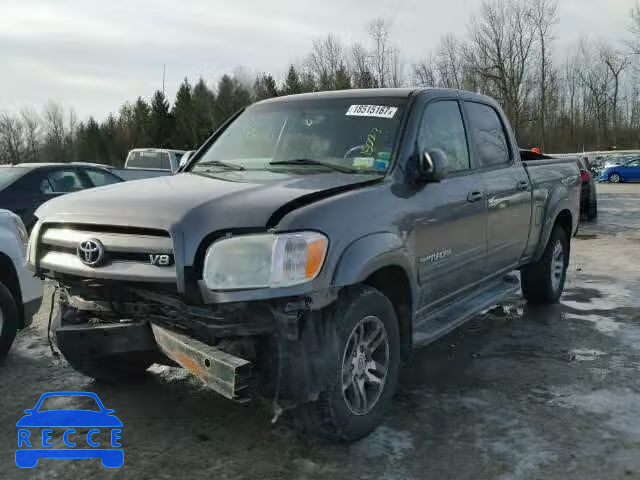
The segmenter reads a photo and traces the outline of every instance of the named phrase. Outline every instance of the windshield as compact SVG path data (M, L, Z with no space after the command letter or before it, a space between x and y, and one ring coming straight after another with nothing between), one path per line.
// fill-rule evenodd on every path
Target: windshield
M28 168L14 167L0 167L0 190L6 186L25 173L29 170Z
M327 171L333 164L343 171L385 173L389 168L392 153L406 105L407 99L375 98L323 99L287 101L259 104L249 108L231 124L190 169L194 171L224 170L226 166L215 162L224 162L227 166L240 167L246 170L261 170L294 169L305 173L311 171Z

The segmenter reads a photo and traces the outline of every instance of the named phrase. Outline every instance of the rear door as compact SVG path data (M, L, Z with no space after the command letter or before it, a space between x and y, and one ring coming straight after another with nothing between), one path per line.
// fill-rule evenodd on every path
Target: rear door
M422 292L422 307L428 310L450 303L460 296L466 288L480 280L484 276L486 252L486 206L482 184L472 168L467 137L459 101L455 99L438 99L427 104L422 117L418 139L419 151L442 149L447 156L449 173L443 181L426 185L418 194L424 212L416 221L416 246L419 280Z
M497 274L517 268L528 243L532 207L531 188L528 176L518 157L519 153L511 143L506 124L496 109L488 104L465 100L464 104L467 120L474 146L473 151L480 178L487 196L487 275Z

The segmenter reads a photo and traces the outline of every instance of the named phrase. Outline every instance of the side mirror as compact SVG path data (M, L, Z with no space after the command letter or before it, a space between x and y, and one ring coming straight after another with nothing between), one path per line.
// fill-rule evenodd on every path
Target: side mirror
M447 156L442 150L438 149L434 150L428 150L423 153L420 159L420 168L421 180L427 183L439 182L445 178L447 174Z

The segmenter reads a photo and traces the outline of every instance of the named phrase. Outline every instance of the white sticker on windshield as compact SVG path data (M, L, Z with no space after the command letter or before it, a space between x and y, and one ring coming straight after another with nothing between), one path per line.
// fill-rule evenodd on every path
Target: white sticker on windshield
M345 115L347 116L372 117L392 119L395 115L398 109L397 107L393 107L376 105L351 105Z

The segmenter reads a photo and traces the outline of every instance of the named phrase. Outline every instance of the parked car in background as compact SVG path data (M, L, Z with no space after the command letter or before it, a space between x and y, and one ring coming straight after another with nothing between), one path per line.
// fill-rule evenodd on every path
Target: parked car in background
M49 163L34 163L30 164L19 164L12 166L0 166L0 209L5 209L13 212L21 218L29 232L36 221L34 213L37 208L50 199L69 193L96 187L122 182L122 179L107 168L94 164L75 163L71 164Z
M174 174L178 171L182 157L187 152L180 150L175 150L151 148L132 149L126 158L124 169L115 169L114 171L125 180L135 180L170 175Z
M601 181L614 183L629 182L640 182L640 158L636 158L617 166L610 167L605 169L598 180Z
M594 220L598 214L597 199L596 184L595 179L591 171L591 165L587 157L580 157L578 160L578 165L580 169L581 183L580 212L581 216L589 220Z
M43 281L33 276L33 272L27 267L26 256L28 237L27 231L21 219L16 215L6 210L0 210L0 358L6 355L12 345L17 331L30 325L34 314L39 310L42 301L43 291Z

